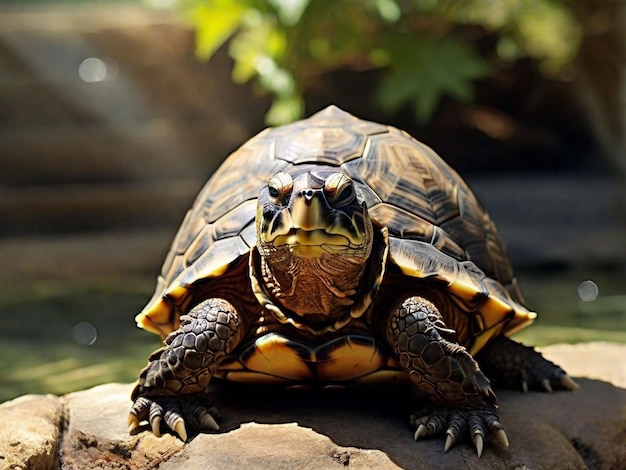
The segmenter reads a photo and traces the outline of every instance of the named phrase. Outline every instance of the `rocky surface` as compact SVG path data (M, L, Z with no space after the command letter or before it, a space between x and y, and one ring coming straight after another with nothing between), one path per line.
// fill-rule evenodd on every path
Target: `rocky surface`
M0 405L0 469L43 470L56 468L59 460L58 456L64 410L62 399L51 395L27 395Z
M581 391L573 392L523 394L516 391L498 390L502 420L512 445L506 450L489 440L479 461L469 441L462 442L444 455L442 438L413 442L407 418L412 409L411 398L405 391L393 388L370 390L281 391L254 387L228 387L215 397L223 416L221 433L196 435L187 445L168 434L158 439L146 431L130 437L125 431L131 384L109 384L63 396L25 396L0 405L0 469L142 469L213 468L226 469L255 468L290 469L294 468L415 469L427 468L534 469L623 469L626 461L626 388L626 369L621 360L626 354L626 345L596 343L571 346L560 345L544 348L545 355L559 361L575 376L591 376L597 379L580 378Z

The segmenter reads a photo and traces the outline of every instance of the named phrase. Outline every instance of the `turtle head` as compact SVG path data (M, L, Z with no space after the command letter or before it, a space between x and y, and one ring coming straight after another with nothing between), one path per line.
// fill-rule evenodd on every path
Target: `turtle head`
M292 174L282 172L274 175L260 192L256 219L257 237L257 249L261 257L258 280L271 300L263 304L276 303L293 313L283 314L276 309L275 314L283 321L291 321L298 324L302 321L320 328L327 324L337 324L337 319L346 316L359 296L359 284L368 264L373 244L373 226L365 204L359 200L354 181L346 175L332 168L325 169L315 168ZM265 297L263 293L255 291L258 296Z
M275 253L303 258L318 258L328 256L368 259L372 243L372 225L365 203L361 202L357 196L355 185L351 178L343 173L331 170L313 170L294 176L284 172L278 173L271 177L260 193L257 215L257 248L264 257L270 257Z

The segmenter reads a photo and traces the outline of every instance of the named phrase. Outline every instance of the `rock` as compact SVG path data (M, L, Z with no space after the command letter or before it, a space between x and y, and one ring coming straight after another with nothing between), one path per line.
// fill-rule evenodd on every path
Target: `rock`
M544 348L538 348L548 359L558 364L571 375L579 377L583 376L589 378L607 381L616 386L626 389L626 363L622 360L626 355L626 344L602 342L589 342L591 343L567 344L557 344Z
M44 396L28 395L3 403L0 407L0 469L43 470L57 468L58 460L59 443L63 420L63 408L62 399L49 395Z
M84 391L69 394L65 398L68 420L61 448L63 468L75 470L90 470L95 468L110 469L132 469L155 468L185 445L172 435L166 434L160 439L149 433L133 436L128 436L126 423L132 385L106 384Z
M375 469L465 468L472 469L623 469L626 461L626 390L603 380L579 379L581 391L525 394L510 390L498 390L502 420L512 445L506 450L489 439L481 459L477 458L468 439L444 454L442 438L414 442L407 417L414 410L413 399L404 387L350 390L281 390L266 388L222 385L216 392L215 400L223 416L221 432L194 436L187 445L167 433L160 439L145 431L131 437L125 432L131 384L109 384L70 394L62 398L26 396L0 405L0 468L15 468L74 469L212 468L330 469L334 468ZM578 377L605 370L599 365L609 364L610 379L621 384L626 373L616 360L626 355L626 345L606 344L544 347L545 355L566 365Z
M399 468L385 453L379 450L338 446L327 436L310 428L301 426L297 422L280 424L260 424L254 423L242 423L240 428L224 434L200 435L189 444L186 450L161 466L159 470L176 470L189 467L228 469L239 469L270 468L274 470L290 470L294 468L329 469L346 467L364 469L395 469Z

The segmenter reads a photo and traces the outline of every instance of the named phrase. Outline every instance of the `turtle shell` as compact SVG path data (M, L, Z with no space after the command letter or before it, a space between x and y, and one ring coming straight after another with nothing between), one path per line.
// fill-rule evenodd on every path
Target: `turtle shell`
M429 285L435 286L458 307L458 315L468 314L462 322L472 323L472 339L466 342L474 354L494 335L513 332L532 321L536 315L525 308L508 257L492 221L463 180L431 149L396 128L358 119L334 106L330 106L309 118L289 125L264 130L229 156L209 180L186 215L164 263L154 296L136 319L140 327L164 336L178 328L179 316L185 313L191 304L201 301L196 294L200 284L205 292L218 289L222 280L236 286L227 274L247 257L256 242L255 215L259 191L275 173L295 171L297 166L325 165L338 168L354 180L358 196L365 201L374 224L387 228L389 236L389 271L401 276L427 280Z

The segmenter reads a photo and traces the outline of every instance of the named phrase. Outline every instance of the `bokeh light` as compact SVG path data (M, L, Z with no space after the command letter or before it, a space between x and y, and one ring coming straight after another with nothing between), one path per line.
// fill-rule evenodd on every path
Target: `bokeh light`
M96 83L106 81L114 80L117 74L117 67L115 63L111 61L105 61L96 57L90 57L83 60L78 67L78 72L80 79L87 83Z
M82 345L90 346L94 344L97 339L97 331L95 327L92 323L86 322L80 322L75 325L72 332L72 336L75 342Z
M594 281L590 280L585 280L578 285L577 291L580 299L585 302L591 302L596 300L598 296L599 292L599 287Z

